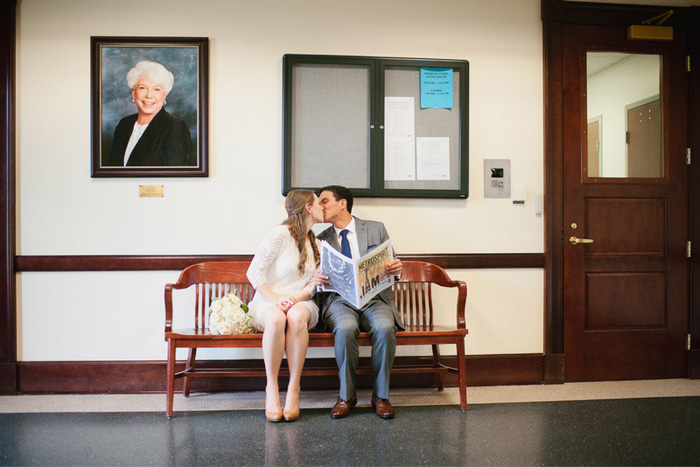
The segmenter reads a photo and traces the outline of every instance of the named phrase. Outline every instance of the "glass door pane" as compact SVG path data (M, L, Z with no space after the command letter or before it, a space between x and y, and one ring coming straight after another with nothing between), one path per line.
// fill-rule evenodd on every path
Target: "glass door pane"
M662 55L612 52L586 52L587 71L586 88L587 116L586 123L587 141L586 174L588 179L603 178L663 178L664 174L662 104L661 106Z

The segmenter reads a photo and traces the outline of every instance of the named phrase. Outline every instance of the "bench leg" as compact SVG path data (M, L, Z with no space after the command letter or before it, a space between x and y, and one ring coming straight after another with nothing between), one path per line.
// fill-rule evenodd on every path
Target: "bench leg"
M432 348L434 365L437 367L441 360L440 358L440 354L438 345L434 344L433 343ZM441 374L436 372L435 377L438 391L442 392L444 388Z
M196 358L197 348L190 348L189 351L186 370L189 370L194 367ZM190 396L190 379L185 372L183 382L183 394L186 398Z
M463 411L467 409L466 375L465 345L465 341L464 337L458 338L457 347L457 352L459 375L460 407Z
M166 414L167 418L171 418L173 413L174 385L175 373L176 344L172 340L168 340L168 356L166 368L167 375L166 388Z

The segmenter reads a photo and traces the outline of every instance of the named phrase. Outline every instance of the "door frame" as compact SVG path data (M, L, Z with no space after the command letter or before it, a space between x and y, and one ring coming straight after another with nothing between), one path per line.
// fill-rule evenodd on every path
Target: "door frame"
M544 107L545 253L545 353L544 383L563 383L565 379L565 362L563 332L564 315L563 302L563 249L565 245L563 235L563 186L562 181L563 159L563 91L564 87L562 33L564 24L624 26L637 24L668 11L670 7L611 4L597 4L573 2L561 0L541 0L541 16L543 23L544 77L545 100ZM700 206L700 162L691 163L689 195L690 199L689 228L692 250L689 272L689 332L691 336L687 376L691 378L700 378L700 209L692 209L696 205ZM700 7L673 7L674 13L663 25L686 30L689 41L689 57L696 70L700 63ZM700 155L700 131L692 131L700 127L700 73L691 71L690 80L689 125L691 154Z
M0 89L0 162L0 202L2 206L0 212L3 228L0 234L0 394L13 393L16 389L17 361L17 341L16 328L15 265L14 261L16 249L15 238L15 122L15 36L16 0L0 0L0 81L3 85Z

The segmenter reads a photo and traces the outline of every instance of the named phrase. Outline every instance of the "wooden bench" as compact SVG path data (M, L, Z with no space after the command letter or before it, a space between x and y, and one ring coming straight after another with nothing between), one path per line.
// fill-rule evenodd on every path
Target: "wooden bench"
M190 378L236 377L265 377L264 368L229 368L207 367L205 362L196 362L196 352L198 348L260 348L262 344L262 333L252 333L240 335L212 335L208 329L208 308L213 297L220 297L227 293L234 293L246 303L253 299L254 290L246 277L249 262L206 262L193 265L183 270L176 284L165 284L165 339L168 343L166 416L172 417L175 379L183 378L183 395L190 396ZM416 261L404 261L401 280L394 284L393 289L396 304L403 318L406 329L396 333L396 345L432 345L433 364L424 365L394 366L391 373L434 373L439 391L443 389L441 375L446 372L459 374L460 409L467 410L466 390L465 337L468 332L465 321L465 312L467 289L465 282L451 280L443 269L431 263ZM433 325L433 285L450 288L457 288L456 326ZM194 312L187 310L188 319L192 319L192 327L187 329L172 329L173 317L173 289L186 289L194 286L195 301ZM334 347L334 338L332 332L313 332L309 336L309 347ZM457 368L445 365L441 359L438 344L456 344ZM305 367L302 374L307 376L328 375L337 376L337 367ZM176 372L176 352L178 348L189 348L189 354L184 371ZM359 346L371 346L371 337L364 331L358 338ZM357 374L372 374L372 367L358 367ZM288 375L282 368L279 375Z

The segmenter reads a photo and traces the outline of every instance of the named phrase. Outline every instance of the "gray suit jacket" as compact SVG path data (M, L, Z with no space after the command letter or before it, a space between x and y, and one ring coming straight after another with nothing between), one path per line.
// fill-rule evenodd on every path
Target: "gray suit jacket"
M375 221L371 221L363 220L353 216L355 220L357 240L358 240L359 252L361 256L389 239L389 236L383 223ZM395 320L399 328L403 330L404 326L394 302L392 288L387 288L381 292L374 298L382 301L390 306L393 311ZM321 316L323 317L329 305L335 300L340 298L338 294L321 292L317 294L317 302L319 306ZM342 251L341 250L334 227L331 226L320 233L316 238L327 241L330 245L338 251ZM365 306L370 308L372 300Z

